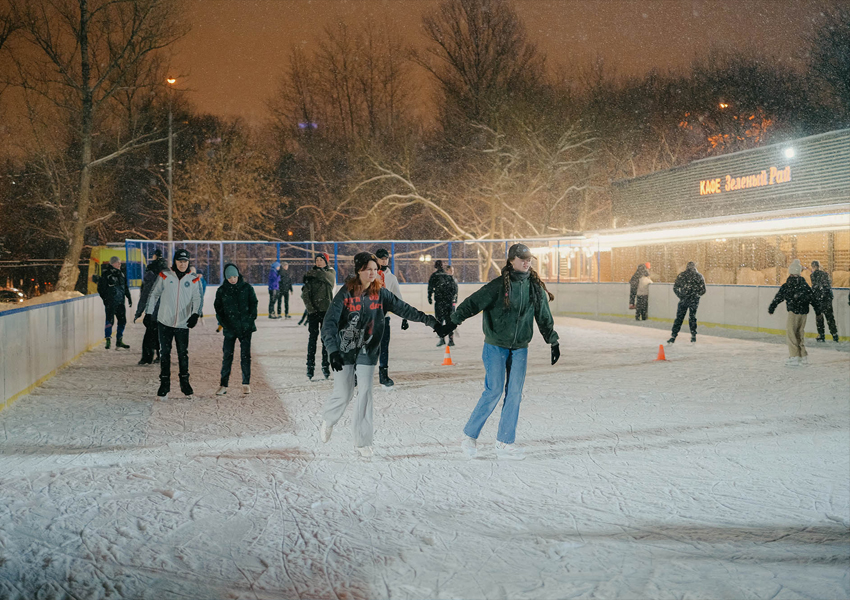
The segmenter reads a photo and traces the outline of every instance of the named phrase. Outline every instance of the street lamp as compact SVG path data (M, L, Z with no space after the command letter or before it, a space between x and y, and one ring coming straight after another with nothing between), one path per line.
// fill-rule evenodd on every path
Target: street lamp
M169 77L165 80L169 86L169 102L168 125L168 195L167 218L167 231L169 255L173 255L173 200L172 196L173 180L172 174L173 170L173 143L172 112L172 87L176 82L176 78Z

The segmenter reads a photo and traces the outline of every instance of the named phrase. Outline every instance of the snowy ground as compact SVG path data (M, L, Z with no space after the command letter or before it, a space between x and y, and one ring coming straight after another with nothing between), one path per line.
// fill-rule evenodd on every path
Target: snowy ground
M719 598L848 598L850 587L850 357L829 346L811 347L809 368L786 368L784 346L703 335L695 346L686 341L667 348L668 363L652 362L666 331L558 317L563 357L554 369L542 341L534 341L517 437L529 454L523 462L497 462L491 448L497 424L495 415L482 433L480 458L466 461L459 451L461 429L482 388L480 320L464 324L452 355L458 366L444 367L433 336L417 323L403 333L394 318L391 372L398 385L391 391L376 391L376 458L355 457L347 418L338 425L329 444L317 441L321 406L332 382L306 382L303 361L307 330L291 321L261 320L255 339L253 394L215 397L220 350L211 319L191 333L191 369L196 398L153 402L157 368L136 366L142 328L128 329L129 352L94 350L0 415L0 598L333 598Z

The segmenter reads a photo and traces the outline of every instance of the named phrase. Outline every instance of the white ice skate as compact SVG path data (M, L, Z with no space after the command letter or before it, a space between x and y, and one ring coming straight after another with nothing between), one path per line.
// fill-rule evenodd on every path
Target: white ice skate
M798 357L789 357L786 361L785 365L787 366L791 366L795 367L800 365L800 362Z
M461 443L461 447L463 451L469 458L474 458L477 454L477 440L468 436L464 436L464 438Z
M497 458L509 460L522 460L525 458L524 451L520 448L515 446L515 444L507 444L496 441L495 447Z
M359 453L361 457L366 458L370 458L373 456L373 452L371 446L366 446L362 447L357 447L356 449Z
M216 395L219 396L225 395L227 392L227 387L225 386L220 386L216 392Z
M246 395L251 393L251 389L249 384L243 384L242 387L242 392L245 396Z
M798 361L800 366L807 366L808 364L808 356L802 356L804 357L799 357L799 359Z
M323 421L320 430L320 436L323 443L327 443L330 439L332 434L333 426L328 424L327 422Z

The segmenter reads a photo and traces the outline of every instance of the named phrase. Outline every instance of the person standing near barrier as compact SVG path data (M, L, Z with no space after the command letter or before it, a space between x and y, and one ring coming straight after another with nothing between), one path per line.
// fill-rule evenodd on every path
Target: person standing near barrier
M648 275L648 267L649 263L638 265L638 266L635 272L630 279L629 283L630 287L629 306L629 310L636 310L636 299L638 287L641 278Z
M437 259L434 264L435 268L435 272L429 277L428 292L428 304L434 304L435 310L435 316L439 322L446 324L448 322L454 310L454 302L457 296L457 286L453 277L445 272L443 268L443 262ZM446 345L445 336L441 336L436 347ZM453 336L450 332L448 346L454 346Z
M355 447L358 453L365 458L373 456L372 386L374 370L379 357L386 312L392 312L408 320L423 323L439 331L446 327L438 323L435 318L408 305L384 287L379 276L379 264L376 256L368 252L359 252L354 258L355 271L335 296L325 318L322 333L323 345L329 349L331 366L335 372L333 393L325 401L320 436L323 442L329 441L334 425L340 420L352 398L356 377L357 383L357 399L352 421Z
M290 319L291 317L289 313L289 295L293 292L292 278L289 272L289 264L285 262L281 264L279 272L280 277L277 310L278 318L280 318L281 298L282 296L284 307L284 315L285 319Z
M674 294L679 298L677 312L668 344L674 343L683 323L686 313L689 315L689 325L691 336L691 342L696 342L697 328L697 312L701 296L706 293L705 278L697 271L695 262L688 262L685 270L678 275L673 287Z
M147 266L140 291L140 295L134 318L134 322L144 314L150 294L162 271L168 267L163 257L161 250L156 249L153 255L154 259ZM155 322L147 321L143 340L142 355L138 365L152 364L159 361L159 349L158 328ZM156 318L159 307L158 303L154 308L153 316Z
M839 338L832 305L834 297L829 276L825 271L821 270L819 261L816 260L811 262L811 286L813 294L813 306L815 310L818 335L816 339L817 342L825 342L825 335L824 318L825 318L834 342L838 342Z
M107 265L103 265L97 285L98 293L103 301L105 312L105 348L110 350L113 324L117 319L116 349L120 348L129 349L129 345L123 343L123 333L126 325L125 298L132 308L132 301L125 275L121 269L121 263L119 257L113 256Z
M779 289L768 309L769 314L773 314L777 306L784 301L787 309L787 343L789 350L789 357L786 362L786 366L803 366L808 364L807 351L805 345L805 326L809 310L809 305L813 303L812 289L802 276L802 265L798 259L794 259L789 266L788 270L789 274L787 280Z
M268 315L268 319L273 319L280 318L280 272L279 274L280 263L276 261L272 263L268 279L268 294L269 298ZM275 304L277 304L277 317L275 313Z
M400 300L403 300L397 278L389 268L390 254L385 248L378 248L375 253L379 266L379 276L384 287L393 294ZM384 330L381 341L379 367L379 384L389 388L394 385L394 381L388 376L388 362L390 335L390 318L387 314L385 317ZM409 326L407 319L402 319L401 326L401 330L407 330Z
M224 336L220 386L215 395L223 395L227 393L235 348L236 340L240 342L240 360L242 376L242 394L250 394L251 350L252 333L257 330L256 324L258 301L253 287L244 280L236 266L228 263L224 270L225 282L217 289L214 305L217 318L223 328Z
M194 328L198 321L201 308L200 289L200 277L191 275L189 265L190 255L186 249L179 249L175 252L171 269L163 270L148 299L146 309L145 324L157 322L158 326L160 349L160 386L156 397L161 400L166 399L170 390L171 358L172 343L176 343L179 371L180 388L184 395L191 397L194 393L189 381L189 357L188 353L189 329ZM157 302L159 306L157 317L153 316Z
M639 321L647 319L648 313L648 306L649 286L653 283L647 271L646 274L640 277L636 291L635 300L635 319Z
M329 267L329 256L325 253L320 253L316 256L314 267L305 275L301 295L308 313L309 337L307 352L307 376L311 381L314 376L315 359L320 332L326 312L330 306L333 299L333 290L336 280L335 271ZM322 345L322 372L326 380L330 377L330 368L327 351L323 340Z
M485 368L485 389L463 430L462 450L470 457L477 455L477 441L481 430L499 402L503 392L505 396L500 418L495 447L497 458L522 460L524 453L514 445L519 411L526 372L528 345L533 336L533 328L535 321L544 339L551 347L551 364L555 365L560 356L559 339L549 305L554 298L531 265L532 255L528 247L522 244L514 244L509 250L506 264L502 269L502 275L483 286L460 304L447 325L452 329L478 313L483 312L484 347L482 357Z

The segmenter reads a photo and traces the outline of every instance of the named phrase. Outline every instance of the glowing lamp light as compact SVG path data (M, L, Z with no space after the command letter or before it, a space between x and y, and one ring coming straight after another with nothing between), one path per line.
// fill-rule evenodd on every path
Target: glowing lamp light
M166 80L168 84L172 85L176 83L176 78L167 78Z
M728 108L729 106L729 104L728 103L720 102L719 104L719 108L722 109Z
M795 155L795 149L793 148L786 148L784 152L784 156L789 159L793 158Z

